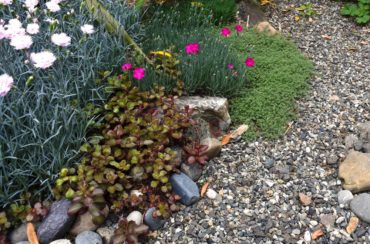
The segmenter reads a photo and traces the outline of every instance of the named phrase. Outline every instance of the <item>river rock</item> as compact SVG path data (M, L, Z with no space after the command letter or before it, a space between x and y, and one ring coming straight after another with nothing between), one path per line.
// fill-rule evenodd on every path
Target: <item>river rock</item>
M350 191L354 193L363 191L370 190L370 154L366 153L359 152L351 150L344 161L340 164L339 169L339 176L343 181L343 188Z
M207 145L208 147L204 152L202 155L206 155L208 157L208 161L209 160L215 157L221 152L222 146L221 142L218 139L214 138L205 138L207 139L203 139L200 143L202 145Z
M103 244L103 243L102 239L100 235L92 231L84 231L77 236L75 240L75 244Z
M51 244L72 244L72 242L70 240L66 239L58 239L60 240L56 240L50 243Z
M351 201L350 205L350 209L355 213L357 217L364 221L368 223L370 223L370 194L366 193L362 193L362 194L355 196L355 198Z
M56 239L63 237L67 233L73 222L76 217L68 215L68 210L71 206L71 202L65 199L52 203L50 211L46 218L42 222L37 231L37 235L41 243L49 243Z
M142 224L143 220L143 216L141 212L137 211L132 211L127 217L127 221L133 221L138 225Z
M101 227L96 230L97 233L102 237L103 241L104 244L111 244L111 243L113 240L114 232L114 228L108 227Z
M28 239L27 236L27 225L28 224L24 223L12 231L9 237L11 243L16 243L29 240Z
M342 190L338 192L338 203L344 205L346 205L350 203L350 202L354 197L352 193L348 190Z
M199 200L200 196L199 193L199 189L196 183L184 173L183 173L178 174L176 173L171 176L170 181L172 185L173 192L181 197L180 202L185 205L188 206L194 203Z
M153 206L152 208L148 209L145 214L144 217L144 221L146 225L148 225L151 230L157 230L161 228L165 223L166 221L160 217L153 218L153 214L156 210Z
M368 122L358 124L358 129L360 133L360 137L365 140L369 142L370 140L370 121L366 121Z

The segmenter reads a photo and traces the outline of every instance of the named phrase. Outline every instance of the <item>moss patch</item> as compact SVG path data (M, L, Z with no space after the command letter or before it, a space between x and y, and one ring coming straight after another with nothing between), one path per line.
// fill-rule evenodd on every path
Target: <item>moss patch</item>
M250 81L250 86L242 92L241 96L231 100L231 115L233 122L238 124L243 123L250 125L249 131L244 136L245 139L255 139L261 136L270 139L276 139L285 132L287 123L296 118L295 104L295 100L304 95L308 88L307 81L313 73L313 67L312 62L305 58L293 43L280 36L273 37L252 31L244 31L240 36L233 36L226 39L230 44L240 62L244 62L247 56L246 47L252 47L253 50L251 54L255 59L256 63L255 67L248 70L247 76Z

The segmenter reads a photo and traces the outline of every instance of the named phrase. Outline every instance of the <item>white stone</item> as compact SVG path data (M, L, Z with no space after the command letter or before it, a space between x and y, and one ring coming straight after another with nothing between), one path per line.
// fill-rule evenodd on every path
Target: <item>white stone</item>
M346 218L342 216L340 217L336 220L336 224L338 224L342 223L345 219Z
M51 244L72 244L70 240L66 239L59 239L61 240L56 240L50 243Z
M350 192L352 191L346 190L342 190L338 192L338 202L339 204L348 205L352 200L354 197L352 193Z
M217 192L212 189L209 188L206 193L206 196L211 199L215 199L217 196L218 195Z
M139 197L143 195L143 193L138 190L132 190L130 193L131 195Z
M307 243L311 242L311 235L310 231L306 231L304 234L304 239Z
M127 221L133 221L138 225L142 224L143 220L143 216L142 213L141 213L138 211L134 211L130 213L127 217Z

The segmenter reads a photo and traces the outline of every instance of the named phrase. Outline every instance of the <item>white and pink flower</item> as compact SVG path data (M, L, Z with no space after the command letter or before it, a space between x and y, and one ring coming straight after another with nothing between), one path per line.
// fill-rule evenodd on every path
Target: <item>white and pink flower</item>
M1 75L0 76L0 96L3 97L10 91L13 85L14 81L12 77L7 74L3 74Z
M53 12L57 12L61 10L61 9L57 1L53 0L50 1L46 3L46 7L47 7L49 11Z
M0 5L4 5L4 6L12 4L12 0L0 0Z
M11 40L10 45L14 47L16 50L29 49L33 43L32 38L31 36L27 35L20 35L13 37Z
M36 23L31 23L27 25L26 29L27 33L31 34L31 35L39 33L39 28L40 28L38 24Z
M83 33L86 34L93 34L95 31L93 25L87 24L83 24L85 25L81 26L81 28L80 28Z
M25 5L29 11L30 13L31 11L31 13L35 11L36 6L39 4L39 0L26 0L25 3Z
M65 47L69 46L71 43L71 39L68 35L64 33L59 33L61 34L54 34L51 36L51 40L54 44L58 46Z
M35 53L31 53L30 58L34 66L37 68L45 69L51 67L56 60L56 58L52 52L48 51L41 51L43 52Z

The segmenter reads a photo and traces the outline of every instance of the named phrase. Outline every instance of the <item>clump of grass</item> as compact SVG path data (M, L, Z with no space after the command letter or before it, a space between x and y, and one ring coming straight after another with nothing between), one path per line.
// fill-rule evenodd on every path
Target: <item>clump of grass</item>
M276 139L285 132L287 123L296 118L295 104L295 100L305 95L308 88L307 79L313 74L313 64L306 58L302 54L293 43L280 36L269 36L265 34L252 31L246 31L238 36L232 36L226 40L230 43L235 54L242 62L246 57L245 45L252 46L253 50L251 54L254 58L256 62L256 66L247 72L247 76L250 81L250 86L244 90L241 96L231 100L231 116L234 123L244 123L249 125L250 129L244 136L245 139L255 139L261 136L270 139Z

